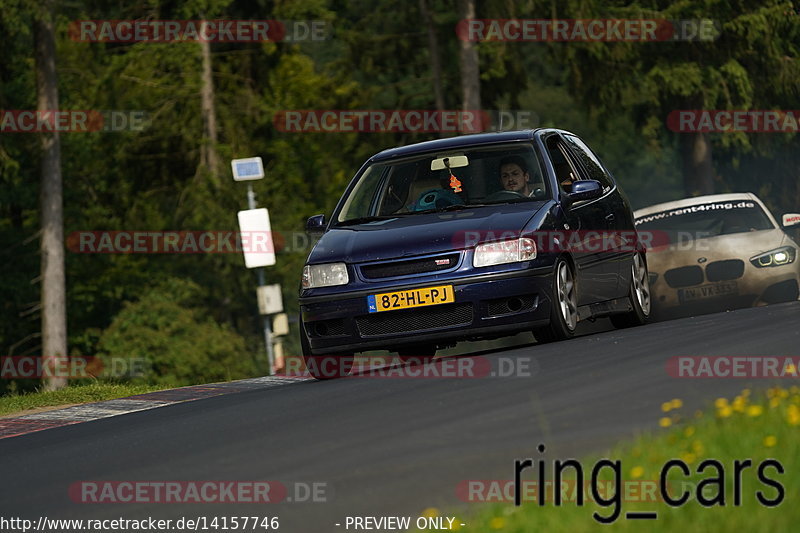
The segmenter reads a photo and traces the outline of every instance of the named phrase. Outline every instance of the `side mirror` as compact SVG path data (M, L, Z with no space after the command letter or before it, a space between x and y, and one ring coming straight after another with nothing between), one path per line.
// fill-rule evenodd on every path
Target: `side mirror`
M318 235L323 233L325 229L326 223L324 214L319 214L311 217L307 219L306 226L306 231L310 234L314 235Z
M603 192L602 184L595 180L579 180L572 183L571 191L568 195L571 202L594 199L602 196Z
M792 213L788 214L784 214L782 217L782 227L787 228L792 227L800 225L800 214Z

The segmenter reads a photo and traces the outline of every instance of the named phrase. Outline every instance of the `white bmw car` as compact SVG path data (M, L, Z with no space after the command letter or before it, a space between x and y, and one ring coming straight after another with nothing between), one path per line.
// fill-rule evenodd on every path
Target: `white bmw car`
M658 317L709 312L797 300L799 296L800 272L799 245L783 230L800 225L800 214L785 214L780 225L760 199L750 193L703 196L654 205L634 212L636 227L648 249L647 257L654 314Z

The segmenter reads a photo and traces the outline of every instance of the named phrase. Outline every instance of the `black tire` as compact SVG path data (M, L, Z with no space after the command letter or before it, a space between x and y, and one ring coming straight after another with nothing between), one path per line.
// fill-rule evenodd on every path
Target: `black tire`
M306 336L302 323L300 329L301 345L303 353L303 357L307 370L311 376L318 380L326 380L339 378L349 375L353 365L354 357L352 354L338 354L334 353L323 355L316 355L311 353L310 345Z
M403 348L398 350L398 358L405 364L424 364L433 360L435 356L437 349L435 345L418 345L413 347Z
M651 316L651 294L649 286L649 276L645 259L638 251L634 256L631 268L632 274L628 297L632 310L626 313L613 315L610 316L610 320L615 327L619 329L643 325L649 321Z
M540 328L534 329L533 333L539 343L545 343L573 338L578 321L577 298L577 287L573 270L564 257L557 259L554 271L551 296L551 306L550 321L548 325Z

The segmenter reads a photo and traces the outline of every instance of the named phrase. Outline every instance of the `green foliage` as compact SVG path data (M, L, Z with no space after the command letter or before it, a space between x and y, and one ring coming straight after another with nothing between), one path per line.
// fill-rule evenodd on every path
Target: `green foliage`
M251 354L246 349L244 339L225 325L221 325L208 316L202 305L202 290L197 284L179 279L167 279L145 292L137 302L127 304L103 333L99 340L102 361L111 369L115 358L145 361L146 376L131 378L136 382L185 385L210 381L230 380L250 376L255 370Z

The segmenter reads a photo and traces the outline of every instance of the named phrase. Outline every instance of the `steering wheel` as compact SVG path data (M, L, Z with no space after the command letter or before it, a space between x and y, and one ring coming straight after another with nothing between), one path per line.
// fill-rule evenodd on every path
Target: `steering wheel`
M511 200L521 198L528 198L525 195L515 191L505 190L501 190L493 193L486 197L485 200L491 202L496 201Z

